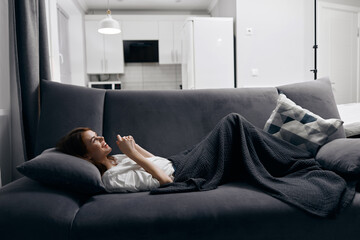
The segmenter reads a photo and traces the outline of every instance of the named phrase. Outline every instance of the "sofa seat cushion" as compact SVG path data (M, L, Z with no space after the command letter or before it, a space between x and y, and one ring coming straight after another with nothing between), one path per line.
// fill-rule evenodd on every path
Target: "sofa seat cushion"
M72 234L72 239L110 239L114 238L129 239L194 239L198 240L205 239L239 239L243 237L250 239L357 239L360 231L355 220L360 213L360 198L358 193L351 206L347 208L335 219L326 219L315 217L282 202L243 182L234 182L219 186L217 189L211 191L156 195L150 195L146 192L126 194L106 194L94 196L82 206L77 215L74 222ZM352 229L349 233L344 229Z
M63 240L69 238L72 222L83 201L88 197L59 190L42 185L36 181L24 177L3 187L0 191L0 233L1 239L24 239L43 240L54 239Z

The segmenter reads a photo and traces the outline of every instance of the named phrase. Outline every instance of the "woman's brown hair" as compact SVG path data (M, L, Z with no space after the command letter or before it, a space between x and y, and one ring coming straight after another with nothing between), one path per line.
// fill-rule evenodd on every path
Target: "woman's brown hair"
M87 153L87 149L85 143L83 142L82 135L83 132L91 130L90 128L84 127L80 127L74 129L67 134L63 137L60 140L57 144L56 147L57 150L66 154L82 158L86 158L85 157ZM108 169L103 164L95 162L91 160L87 160L96 166L102 175Z

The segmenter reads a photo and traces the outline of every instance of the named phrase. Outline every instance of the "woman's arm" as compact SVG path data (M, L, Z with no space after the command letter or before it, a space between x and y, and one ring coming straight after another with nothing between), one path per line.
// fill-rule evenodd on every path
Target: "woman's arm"
M135 149L141 154L145 157L147 158L149 157L153 157L154 155L141 147L141 146L135 143Z
M136 145L134 140L132 138L126 137L122 137L119 135L117 135L117 142L116 142L120 150L143 168L155 178L159 181L161 185L172 182L172 179L167 175L165 173L162 169L159 168L147 159L136 149Z
M128 135L130 136L124 137L121 138L128 138L134 140L135 145L135 149L142 155L146 158L153 157L154 155L141 147L141 146L135 143L135 141L132 136Z

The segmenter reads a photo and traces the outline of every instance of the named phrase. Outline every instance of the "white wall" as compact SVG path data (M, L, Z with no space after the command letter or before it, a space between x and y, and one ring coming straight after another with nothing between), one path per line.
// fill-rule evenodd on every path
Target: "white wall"
M9 165L11 157L10 131L11 127L10 118L10 77L9 48L9 38L8 31L9 33L8 22L8 1L0 1L0 32L2 32L2 36L0 39L0 140L0 186L10 181L11 179L11 171L4 171L9 169Z
M314 53L313 49L314 41L314 2L307 0L274 0L270 1L266 0L230 0L226 1L214 0L210 9L212 17L233 17L235 30L236 42L236 55L237 87L253 87L274 86L313 79L313 73L309 71L314 68ZM247 32L250 29L251 33Z
M314 68L312 59L313 53L313 1L305 0L254 0L250 1L246 0L237 0L237 63L237 74L238 86L274 86L313 79L313 74L309 71ZM247 34L247 28L252 28L252 35ZM258 76L253 76L253 69L258 71Z
M237 79L239 87L256 86L273 86L295 82L311 80L315 77L310 70L314 69L314 0L274 0L270 1L266 0L236 0L236 33ZM230 9L234 7L233 1L219 1L212 11L212 15L221 16L228 16L232 14ZM326 2L360 6L360 0L321 0ZM254 35L246 35L247 28L252 28ZM252 76L252 69L257 69L259 74L257 77Z
M236 4L237 0L225 0L227 1L221 0L216 0L212 2L212 3L209 10L212 17L232 17L234 21L234 33L236 36L236 12L237 12L236 8Z

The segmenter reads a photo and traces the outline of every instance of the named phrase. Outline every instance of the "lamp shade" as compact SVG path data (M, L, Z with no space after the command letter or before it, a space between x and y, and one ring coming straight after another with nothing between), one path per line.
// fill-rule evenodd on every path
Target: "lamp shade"
M99 25L98 32L104 34L117 34L121 32L119 22L112 18L111 15L112 14L107 14L107 15L104 19L99 22Z

